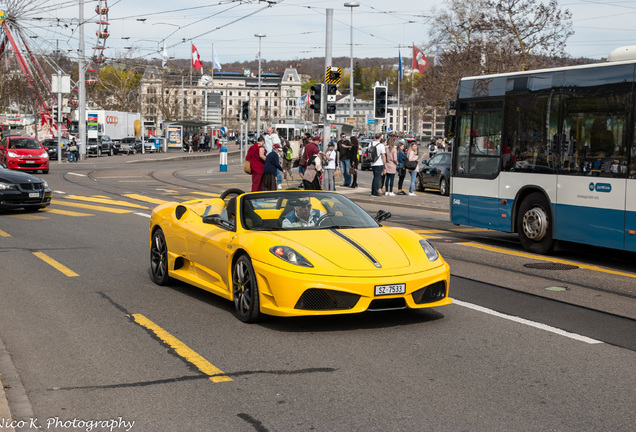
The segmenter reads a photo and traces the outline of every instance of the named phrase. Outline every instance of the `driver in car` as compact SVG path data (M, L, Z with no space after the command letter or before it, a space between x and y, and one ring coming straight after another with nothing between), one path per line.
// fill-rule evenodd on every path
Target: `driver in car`
M282 228L301 227L307 227L316 226L317 223L321 216L327 214L316 209L312 209L311 201L309 197L302 197L293 201L294 210L287 213L282 221Z

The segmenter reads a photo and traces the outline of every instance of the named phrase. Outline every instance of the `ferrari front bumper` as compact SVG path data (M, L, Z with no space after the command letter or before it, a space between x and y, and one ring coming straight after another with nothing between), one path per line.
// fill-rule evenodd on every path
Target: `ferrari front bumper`
M409 308L428 308L446 305L452 302L448 296L450 277L450 268L442 259L442 265L429 270L392 276L364 276L338 277L291 272L261 262L253 261L260 293L260 309L262 313L277 316L293 316L326 315L358 313L370 310L379 310ZM376 295L376 286L401 286L405 285L405 293L384 295Z

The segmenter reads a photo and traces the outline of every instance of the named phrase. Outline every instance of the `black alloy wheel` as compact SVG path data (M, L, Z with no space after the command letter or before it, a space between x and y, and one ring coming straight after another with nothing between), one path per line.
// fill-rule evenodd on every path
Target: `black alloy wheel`
M170 280L168 269L168 250L167 245L163 231L160 229L156 229L153 234L150 251L151 277L154 282L159 285L167 285Z
M246 255L241 255L235 263L232 274L233 294L234 301L237 318L246 323L254 323L261 319L259 294L257 284L255 273L250 258Z

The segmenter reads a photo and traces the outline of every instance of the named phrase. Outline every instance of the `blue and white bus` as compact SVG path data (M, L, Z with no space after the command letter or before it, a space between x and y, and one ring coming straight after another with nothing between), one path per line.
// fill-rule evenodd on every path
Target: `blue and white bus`
M521 243L526 250L538 253L550 253L556 240L560 240L636 252L636 147L634 143L636 124L636 56L634 60L609 61L597 64L462 78L458 85L450 203L452 223L518 234Z

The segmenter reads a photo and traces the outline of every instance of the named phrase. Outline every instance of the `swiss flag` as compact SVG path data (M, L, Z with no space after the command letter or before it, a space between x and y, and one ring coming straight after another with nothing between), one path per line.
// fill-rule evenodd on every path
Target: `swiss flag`
M194 45L192 43L192 66L193 68L198 70L202 69L202 63L200 60L200 56L198 51Z
M422 75L429 65L429 63L425 55L413 44L413 57L412 68L418 70Z

